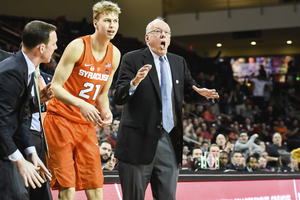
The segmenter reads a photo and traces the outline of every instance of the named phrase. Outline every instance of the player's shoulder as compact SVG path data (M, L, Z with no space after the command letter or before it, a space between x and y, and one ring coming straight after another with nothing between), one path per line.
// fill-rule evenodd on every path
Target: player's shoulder
M70 42L64 52L64 54L68 54L66 55L70 56L78 58L77 57L79 58L83 52L84 50L84 43L82 39L81 38L77 38L79 39L76 39Z
M121 53L119 49L114 45L113 46L113 56L115 56L120 57L121 55Z

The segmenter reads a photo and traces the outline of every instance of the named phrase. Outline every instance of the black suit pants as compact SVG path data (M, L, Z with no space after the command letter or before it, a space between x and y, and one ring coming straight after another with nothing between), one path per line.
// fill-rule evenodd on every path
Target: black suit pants
M30 200L52 200L52 196L50 188L49 181L45 182L47 183L43 183L41 188L36 187L36 189L34 189L30 187L29 192ZM43 138L42 133L32 130L31 131L34 137L32 137L34 145L35 145L37 153L39 157L47 168L45 149L45 143Z
M156 200L175 200L176 188L178 179L179 169L176 159L175 153L169 135L166 131L162 130L161 133L162 137L160 139L158 143L156 154L153 161L148 165L139 165L127 163L119 160L119 175L121 183L123 195L123 200L143 200L145 196L145 191L148 185L149 181L151 185L153 197Z
M8 160L0 160L0 199L3 200L29 200L29 196L28 192L25 187L24 181L22 177L18 171L17 166L11 161L7 159Z

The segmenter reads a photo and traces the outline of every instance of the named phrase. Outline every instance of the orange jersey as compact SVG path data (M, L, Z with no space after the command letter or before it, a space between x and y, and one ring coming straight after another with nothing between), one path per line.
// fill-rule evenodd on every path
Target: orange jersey
M80 58L76 63L70 76L63 86L64 89L68 91L72 95L82 99L91 104L94 105L97 98L108 79L112 71L113 51L113 47L112 43L109 43L107 49L106 54L100 62L97 62L92 53L90 35L88 35L80 38L84 41L84 50ZM54 97L52 100L50 100L47 106L47 110L49 114L56 114L64 117L72 121L83 123L89 123L80 111L81 110L77 107L65 104Z

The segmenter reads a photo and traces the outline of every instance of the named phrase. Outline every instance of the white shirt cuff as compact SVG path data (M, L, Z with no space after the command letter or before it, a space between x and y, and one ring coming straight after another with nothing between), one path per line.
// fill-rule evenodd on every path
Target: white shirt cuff
M37 152L35 146L31 146L27 148L23 151L27 154L25 155L28 155L32 153Z
M16 161L23 157L23 156L19 150L17 149L14 153L8 156L8 158L12 161Z
M132 79L130 83L129 94L130 96L134 93L136 89L139 84L138 83L135 87L133 84L133 80Z

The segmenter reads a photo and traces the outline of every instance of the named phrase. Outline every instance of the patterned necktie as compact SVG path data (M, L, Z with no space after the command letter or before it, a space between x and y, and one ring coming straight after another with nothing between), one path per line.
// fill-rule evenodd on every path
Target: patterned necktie
M34 78L34 86L37 100L38 104L39 113L41 117L40 120L42 135L44 139L45 144L45 148L48 158L50 158L48 148L46 137L44 131L43 123L42 119L41 108L39 92L40 91L39 87L38 74L36 70L35 70L33 74Z
M160 62L160 64L161 70L160 68L161 74L161 89L162 109L163 127L168 133L173 129L174 125L173 113L172 104L172 87L171 76L168 75L168 67L163 57L161 57L159 58Z

